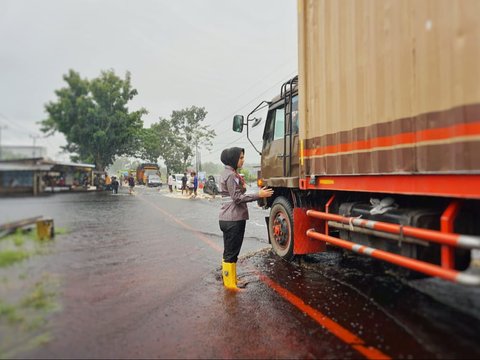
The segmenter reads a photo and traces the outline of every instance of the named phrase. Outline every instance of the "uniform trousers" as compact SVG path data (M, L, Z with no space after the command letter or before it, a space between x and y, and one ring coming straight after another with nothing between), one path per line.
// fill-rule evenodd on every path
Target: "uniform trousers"
M236 263L240 252L244 237L245 230L246 224L246 220L234 221L226 221L220 220L219 222L220 228L223 233L224 247L223 257L223 261L229 263Z

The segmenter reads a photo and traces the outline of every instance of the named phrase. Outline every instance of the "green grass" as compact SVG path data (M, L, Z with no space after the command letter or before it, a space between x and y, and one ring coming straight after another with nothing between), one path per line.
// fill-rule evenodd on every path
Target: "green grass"
M11 324L18 323L24 321L24 320L23 316L19 315L15 306L8 304L7 304L0 300L0 319L5 319Z
M23 235L24 234L19 234L17 231L13 237L13 242L15 246L20 247L25 243L25 239Z
M33 272L29 272L24 264L9 268L13 265L21 262L28 258L53 251L52 247L43 241L37 240L35 227L27 229L19 229L13 233L0 238L0 293L8 295L7 298L0 297L0 359L15 357L36 347L41 346L51 341L52 337L49 333L45 332L49 317L52 312L61 310L61 306L56 301L55 290L59 285L47 275L43 275ZM67 234L69 232L64 228L55 228L55 235Z
M6 267L23 260L29 257L30 256L29 252L20 249L18 250L12 250L6 249L1 251L0 252L0 267Z
M21 302L22 306L37 309L52 309L56 306L52 300L54 293L46 291L43 283L39 282L35 286L32 292L25 297Z
M26 294L21 298L13 303L8 303L0 298L0 330L5 336L0 339L0 359L7 359L15 357L22 353L26 353L37 347L44 345L52 340L52 336L47 332L45 327L48 322L49 314L61 308L55 303L55 292L49 290L52 286L55 287L55 282L52 282L48 276L44 276L34 285L29 287Z
M11 359L18 356L21 353L25 353L32 350L37 347L44 345L51 341L53 338L51 334L47 332L37 335L32 338L26 340L22 345L8 351L8 352L0 347L0 359Z
M39 315L41 316L37 316L30 320L28 324L26 324L26 330L29 331L37 330L38 329L45 325L47 322L47 321L44 316Z
M67 228L59 227L55 227L54 230L55 235L63 235L69 233L69 230Z

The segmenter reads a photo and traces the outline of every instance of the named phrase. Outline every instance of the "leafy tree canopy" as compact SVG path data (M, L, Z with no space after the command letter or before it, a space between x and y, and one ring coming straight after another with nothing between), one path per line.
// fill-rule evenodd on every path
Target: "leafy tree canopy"
M187 167L191 165L191 161L197 147L202 146L208 149L212 146L212 140L215 136L215 131L210 129L208 125L202 124L207 114L204 108L192 106L189 108L172 112L171 119L160 118L159 122L152 124L150 128L145 130L142 136L143 143L141 157L146 160L152 161L156 161L158 157L162 158L169 172L184 172Z
M187 161L192 158L197 147L202 146L209 150L212 145L212 140L216 135L215 131L207 125L202 125L207 113L203 107L190 106L192 107L181 110L172 112L171 117L171 123L172 129L177 135L183 147L183 161L184 167L186 169Z
M152 124L150 128L146 129L142 132L142 145L139 157L146 161L153 162L157 162L158 158L162 158L168 170L168 171L183 172L183 144L181 138L175 133L171 127L170 120L160 118L159 122Z
M243 168L239 170L239 173L244 175L244 178L247 183L255 182L257 178L256 174L252 174L247 168Z
M143 123L141 117L148 112L143 108L137 111L130 112L127 105L137 94L137 90L132 88L130 72L126 73L125 79L119 78L113 70L103 71L99 77L92 80L82 79L79 74L71 69L63 78L67 86L55 91L58 100L46 103L45 108L48 118L40 122L42 131L50 135L58 131L64 134L67 141L64 150L77 154L76 158L81 161L94 162L98 170L103 170L114 161L115 156L134 155L140 146Z

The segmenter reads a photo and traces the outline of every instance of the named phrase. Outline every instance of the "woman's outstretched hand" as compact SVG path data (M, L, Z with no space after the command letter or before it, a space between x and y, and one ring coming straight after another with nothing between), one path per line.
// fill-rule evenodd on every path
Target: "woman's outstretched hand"
M264 198L271 197L273 194L273 189L265 187L262 187L259 191L258 195L262 198Z

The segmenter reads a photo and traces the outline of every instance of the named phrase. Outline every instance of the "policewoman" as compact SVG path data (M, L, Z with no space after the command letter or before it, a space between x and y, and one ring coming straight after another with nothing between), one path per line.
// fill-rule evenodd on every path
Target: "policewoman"
M219 216L219 222L220 228L223 233L224 247L222 266L223 283L226 288L234 290L237 289L236 265L243 241L245 232L246 222L249 218L247 203L263 198L271 197L274 191L265 187L261 188L257 194L246 194L246 185L244 180L237 171L244 165L244 149L237 147L232 147L222 151L221 156L221 160L225 167L220 180L220 194L222 197L222 204Z

